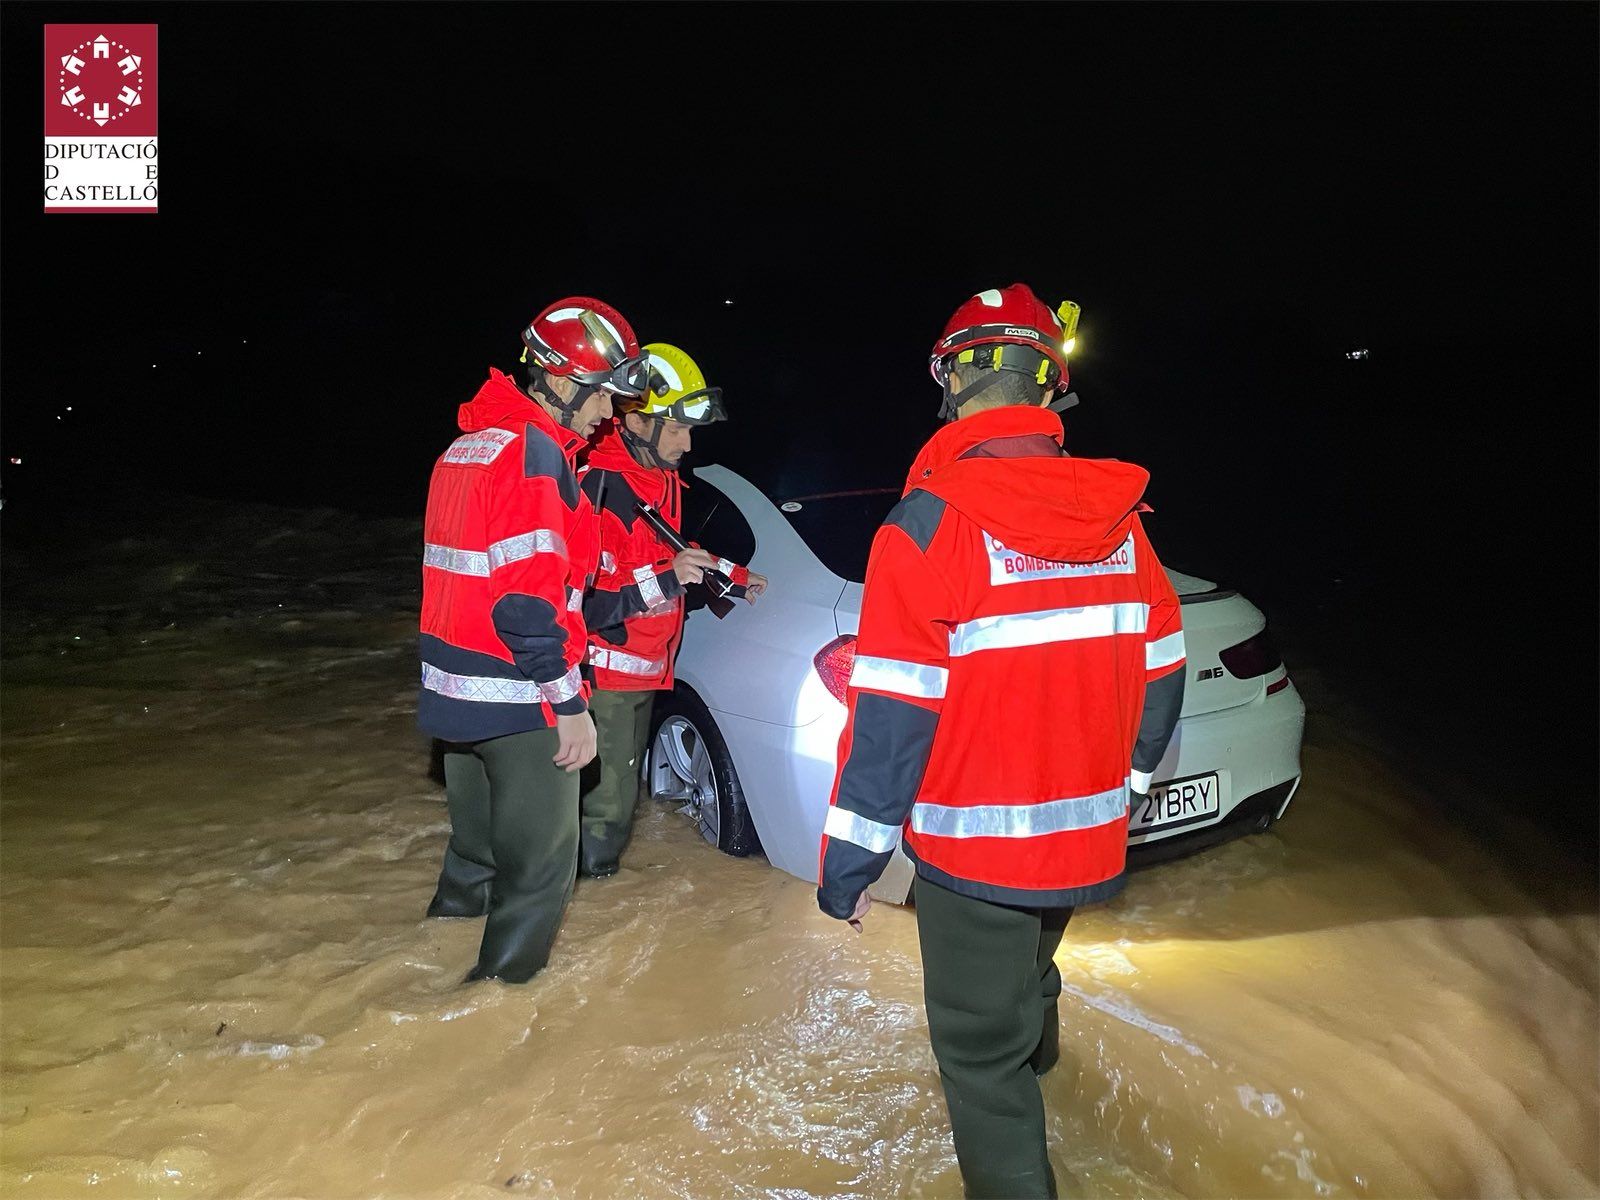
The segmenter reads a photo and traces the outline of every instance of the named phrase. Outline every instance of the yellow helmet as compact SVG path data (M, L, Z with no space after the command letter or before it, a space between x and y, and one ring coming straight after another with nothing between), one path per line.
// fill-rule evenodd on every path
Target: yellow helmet
M721 399L721 389L707 386L704 375L697 363L682 349L666 343L653 343L644 347L653 376L652 385L638 400L623 405L621 409L697 426L727 419Z

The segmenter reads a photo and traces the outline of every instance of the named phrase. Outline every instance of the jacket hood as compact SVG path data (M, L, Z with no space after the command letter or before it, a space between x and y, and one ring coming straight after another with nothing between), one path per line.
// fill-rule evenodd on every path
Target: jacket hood
M458 413L458 425L464 432L472 432L496 426L514 428L521 425L533 425L557 443L569 459L586 443L575 433L558 424L530 397L499 369L490 368L489 376L472 401L460 406Z
M924 489L942 498L1008 547L1046 560L1072 562L1096 562L1110 555L1127 537L1149 478L1144 468L1114 460L1078 459L1060 452L1063 435L1060 417L1046 409L1010 406L981 412L944 426L925 446L914 463L905 490ZM1016 457L964 456L991 440L1042 436L1053 442L1059 454Z

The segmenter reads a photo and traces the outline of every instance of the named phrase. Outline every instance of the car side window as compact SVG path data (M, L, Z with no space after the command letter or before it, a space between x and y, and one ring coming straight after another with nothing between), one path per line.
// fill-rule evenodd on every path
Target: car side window
M709 483L695 479L683 493L684 514L683 533L686 539L697 543L713 554L741 564L748 564L755 551L755 539L753 531L741 512L726 496ZM703 585L692 585L687 590L686 611L691 613L706 605L707 593Z
M724 498L717 489L691 476L685 481L686 485L681 495L682 511L681 532L687 540L699 540L700 533L713 510Z
M710 484L697 480L685 492L685 512L684 529L686 538L697 542L709 552L737 563L747 564L755 552L756 544L753 530L736 505Z

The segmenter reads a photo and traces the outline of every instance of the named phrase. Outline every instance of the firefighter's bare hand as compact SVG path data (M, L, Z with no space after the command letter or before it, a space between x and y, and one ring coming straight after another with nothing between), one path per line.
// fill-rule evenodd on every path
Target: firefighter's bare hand
M717 560L708 552L697 547L691 547L678 553L672 560L672 568L680 583L685 585L702 582L704 571L715 568Z
M746 595L749 601L753 603L756 598L764 593L768 585L768 578L753 571L748 573L748 581L745 586Z
M553 762L568 773L574 772L586 765L595 757L597 736L595 726L589 712L572 715L557 715L559 746Z
M858 898L852 916L847 919L849 924L859 935L863 930L863 920L872 906L873 902L871 896L864 890Z

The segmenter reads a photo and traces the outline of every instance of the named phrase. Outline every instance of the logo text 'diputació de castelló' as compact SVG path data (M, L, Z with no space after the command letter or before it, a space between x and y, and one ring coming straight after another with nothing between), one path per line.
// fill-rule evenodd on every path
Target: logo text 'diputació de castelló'
M44 210L48 213L156 213L158 208L157 69L157 24L49 25L44 26L45 81L44 112Z

